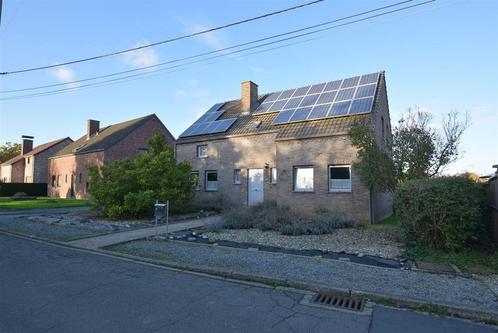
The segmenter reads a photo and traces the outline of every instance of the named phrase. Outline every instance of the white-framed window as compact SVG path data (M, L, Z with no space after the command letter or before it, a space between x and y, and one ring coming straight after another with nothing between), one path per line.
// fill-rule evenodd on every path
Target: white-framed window
M352 192L351 177L351 165L330 165L329 168L329 192Z
M293 172L294 178L293 184L294 182L293 190L296 192L314 192L314 170L312 166L299 166L294 168Z
M241 170L239 169L234 169L233 180L233 184L240 185L241 183Z
M276 184L277 182L277 168L273 167L274 168L270 168L270 183L272 184Z
M193 180L193 185L195 190L198 191L201 189L200 176L200 175L198 171L193 171L192 173L191 171L192 182Z
M197 146L197 157L200 158L204 158L208 157L208 149L207 145L201 145Z
M208 191L217 191L218 189L218 175L217 171L206 171L205 174L205 190Z

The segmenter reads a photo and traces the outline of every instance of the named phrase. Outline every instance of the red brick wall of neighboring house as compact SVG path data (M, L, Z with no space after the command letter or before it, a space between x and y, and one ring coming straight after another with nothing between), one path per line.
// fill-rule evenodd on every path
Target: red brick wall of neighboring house
M148 142L155 132L157 130L161 131L165 136L168 144L173 149L174 142L174 138L159 120L158 118L154 117L140 127L131 133L125 138L105 151L105 161L110 162L125 158L132 159L136 157L140 149L144 149L148 148Z
M23 183L24 181L24 174L25 164L24 159L21 159L21 160L13 164L12 163L11 176L11 182L14 183Z
M74 197L78 199L87 199L91 197L87 189L87 184L89 184L89 168L95 165L99 166L103 164L104 158L104 152L102 151L76 155L68 155L50 159L49 162L49 175L47 180L49 196L56 197L67 198Z

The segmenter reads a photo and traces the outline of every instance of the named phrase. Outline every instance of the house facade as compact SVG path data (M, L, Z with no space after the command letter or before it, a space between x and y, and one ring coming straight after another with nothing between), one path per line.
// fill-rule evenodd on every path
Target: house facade
M73 142L69 137L59 139L37 146L33 148L33 136L23 136L21 154L1 164L0 169L0 178L2 182L19 183L47 183L48 179L48 158L56 152Z
M270 201L299 210L310 211L324 209L365 222L377 220L392 214L392 200L390 195L370 193L350 166L357 158L357 151L352 145L348 133L350 125L357 120L365 120L371 122L379 144L384 146L391 134L390 121L384 71L263 95L258 95L257 85L249 81L241 83L241 99L216 104L181 135L176 144L176 156L179 161L191 161L194 177L198 180L196 199L200 201L221 201L233 205L248 206Z
M147 116L100 128L100 122L95 120L88 120L86 134L54 155L49 160L49 173L48 194L53 197L87 199L90 195L88 190L90 185L89 170L90 166L101 166L106 162L111 162L122 159L133 159L139 154L148 150L148 142L155 132L159 131L164 135L169 146L173 148L175 139L155 114Z

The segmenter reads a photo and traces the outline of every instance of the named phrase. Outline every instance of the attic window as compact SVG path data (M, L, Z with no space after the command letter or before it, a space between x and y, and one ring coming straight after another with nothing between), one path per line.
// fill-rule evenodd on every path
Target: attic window
M254 121L253 123L252 121L251 127L252 129L256 129L261 125L262 121Z

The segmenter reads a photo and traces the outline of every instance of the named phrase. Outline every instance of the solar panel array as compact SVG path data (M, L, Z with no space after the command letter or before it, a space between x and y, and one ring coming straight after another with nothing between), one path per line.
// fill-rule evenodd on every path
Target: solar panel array
M259 107L255 110L254 114L273 112L280 112L275 118L272 124L281 124L290 122L310 120L364 113L371 112L378 81L379 73L373 73L364 75L352 77L341 80L331 81L273 93L267 96Z
M225 103L218 103L212 107L205 113L191 126L180 135L180 137L186 137L191 136L224 132L230 128L236 120L238 118L233 118L218 120L219 118L225 111L218 111Z

